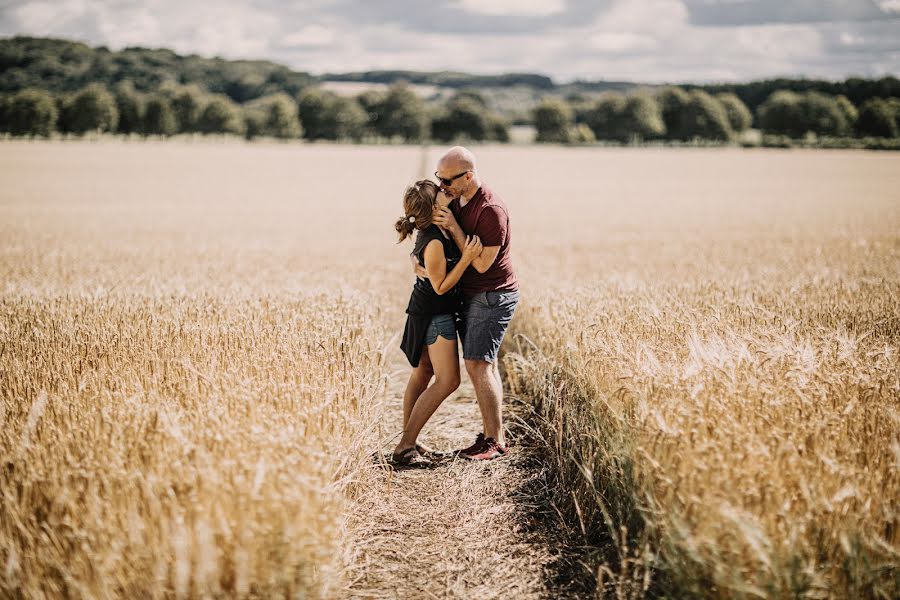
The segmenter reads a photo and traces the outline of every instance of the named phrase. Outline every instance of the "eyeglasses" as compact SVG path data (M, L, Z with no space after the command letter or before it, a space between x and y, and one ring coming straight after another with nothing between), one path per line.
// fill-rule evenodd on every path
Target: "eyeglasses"
M435 177L444 185L447 186L451 185L453 181L463 176L467 173L471 172L471 170L467 170L450 178L444 178L439 176L437 172L434 173Z

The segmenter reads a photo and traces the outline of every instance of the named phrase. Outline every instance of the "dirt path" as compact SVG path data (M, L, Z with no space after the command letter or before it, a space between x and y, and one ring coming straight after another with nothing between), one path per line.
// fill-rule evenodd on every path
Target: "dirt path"
M527 598L557 597L546 588L555 551L544 519L538 517L540 477L528 455L534 451L518 443L504 458L479 464L457 458L430 469L391 471L374 466L349 525L357 542L352 551L349 597L382 598ZM473 391L464 374L462 387L442 404L419 439L441 450L469 446L481 426ZM402 369L392 384L399 428L402 387L408 372Z

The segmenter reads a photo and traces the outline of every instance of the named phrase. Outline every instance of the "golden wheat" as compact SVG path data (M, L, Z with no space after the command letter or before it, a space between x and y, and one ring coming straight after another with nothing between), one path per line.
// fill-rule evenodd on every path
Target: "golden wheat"
M628 177L638 161L620 160L622 178L603 179L611 193L595 197L596 207L573 191L574 218L560 232L556 253L534 253L526 288L532 288L514 322L514 346L505 359L514 391L533 400L559 481L559 501L589 543L602 550L593 556L599 594L632 597L666 595L708 597L896 597L900 590L900 243L900 206L895 157L773 153L767 160L734 153L731 157L699 153L675 159L671 155L649 156L645 167L657 176L642 182ZM692 161L719 168L706 179L677 174L674 167L688 168ZM632 197L647 212L619 205L622 197ZM696 187L689 193L666 194L666 189L682 188L686 180ZM579 184L575 179L560 185L562 194Z
M261 145L250 152L239 146L13 144L3 148L6 179L17 183L3 194L0 318L0 454L3 458L0 482L0 595L71 597L332 596L340 592L344 564L343 511L354 475L380 441L375 427L383 418L386 348L401 324L403 306L393 289L409 277L388 229L404 184L419 157L414 149L388 155L362 150L344 163L365 179L392 168L399 173L370 189L386 201L365 206L342 181L315 178L335 150Z
M349 545L343 511L369 453L399 427L399 413L384 391L386 377L402 358L395 347L409 288L408 246L394 246L391 229L403 187L438 157L412 148L278 145L26 143L0 145L0 172L9 183L0 196L0 423L0 595L60 597L341 596ZM557 501L598 554L595 562L599 593L728 596L891 596L898 591L898 403L900 170L894 154L481 147L478 152L482 173L509 204L523 299L507 344L506 369L513 391L534 403L559 484Z

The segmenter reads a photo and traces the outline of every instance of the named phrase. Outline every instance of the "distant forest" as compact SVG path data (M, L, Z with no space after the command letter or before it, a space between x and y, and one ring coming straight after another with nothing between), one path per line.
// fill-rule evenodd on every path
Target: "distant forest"
M895 77L833 81L801 79L774 79L744 83L660 85L617 81L582 81L560 84L541 74L517 73L481 76L458 72L374 71L315 75L263 60L230 60L179 55L168 49L127 48L117 51L66 40L18 36L0 40L0 130L16 135L82 134L90 131L151 135L173 135L177 133L222 133L289 138L326 139L479 140L508 141L510 124L535 125L539 141L566 143L667 141L686 142L701 140L734 142L750 127L777 138L772 145L792 145L788 140L830 138L829 145L850 145L847 138L897 138L900 125L900 81ZM349 99L320 88L324 82L354 82L388 84L388 90L369 90ZM430 98L420 99L405 84L429 85L440 91Z

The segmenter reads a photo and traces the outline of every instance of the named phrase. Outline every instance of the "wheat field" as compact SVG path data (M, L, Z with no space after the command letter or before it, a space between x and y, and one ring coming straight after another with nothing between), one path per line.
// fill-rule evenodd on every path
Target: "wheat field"
M536 426L555 466L559 505L567 508L577 535L597 550L589 559L598 593L618 597L671 596L726 598L895 598L900 591L900 168L895 156L809 153L623 155L594 171L601 193L588 194L577 179L559 185L559 203L570 217L534 260L544 266L527 304L514 323L515 351L507 355L512 388L535 403ZM571 172L592 172L588 160L577 157L570 160Z
M0 145L4 189L0 195L0 517L0 596L27 597L341 597L354 540L344 522L373 450L399 429L399 414L385 383L399 366L397 342L410 285L408 246L397 246L392 228L405 183L432 170L441 148L277 144L16 142ZM584 558L600 595L738 597L894 597L900 589L898 516L900 449L900 160L893 154L850 152L476 147L481 174L508 201L523 295L502 359L510 391L534 407L533 430L547 446L546 459L559 484L556 505L569 520L572 543L592 548Z

